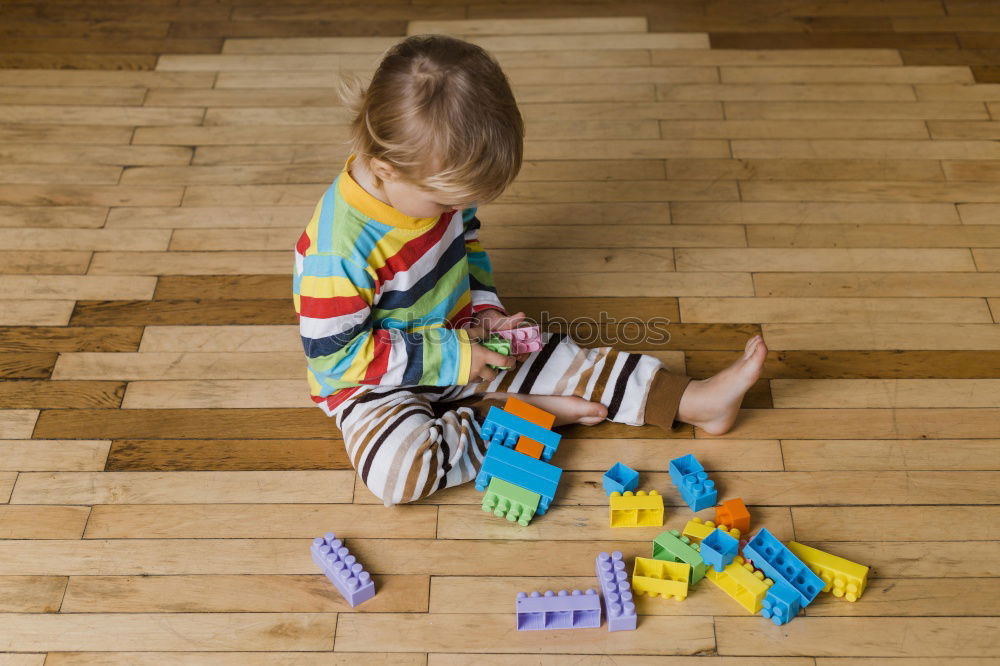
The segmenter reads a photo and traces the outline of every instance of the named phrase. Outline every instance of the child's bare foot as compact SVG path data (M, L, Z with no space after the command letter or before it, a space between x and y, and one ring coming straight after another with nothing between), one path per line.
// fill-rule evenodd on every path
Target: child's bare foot
M601 403L588 401L578 396L563 396L505 393L488 393L484 397L489 398L504 399L509 396L513 396L548 412L556 416L555 425L558 426L578 423L585 425L595 425L603 421L607 416L607 408Z
M761 336L755 336L747 342L744 355L730 366L708 379L691 381L682 396L678 409L677 420L699 427L707 433L713 435L721 435L728 431L736 420L744 395L759 378L767 352L767 348Z

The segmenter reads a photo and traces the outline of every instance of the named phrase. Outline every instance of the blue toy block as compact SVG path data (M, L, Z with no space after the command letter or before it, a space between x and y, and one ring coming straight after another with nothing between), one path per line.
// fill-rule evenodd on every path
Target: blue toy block
M605 602L609 631L635 630L637 625L637 615L633 598L631 585L621 551L615 551L609 555L606 551L597 555L596 566L596 573L600 583Z
M605 493L609 496L614 492L618 492L623 494L627 491L635 491L638 486L639 473L620 462L616 462L603 476L602 480Z
M375 587L370 575L342 543L333 533L328 533L322 538L317 538L312 542L311 549L312 558L349 604L353 607L372 598L375 594Z
M704 472L704 468L698 460L691 453L678 458L672 459L669 463L669 472L672 482L679 487L683 484L684 477L690 474L695 474L699 472Z
M707 564L711 565L716 572L722 572L729 564L733 562L739 551L739 541L730 535L718 529L713 529L710 534L701 541L700 553Z
M744 555L753 562L754 566L761 570L777 584L783 583L793 588L799 595L802 608L808 606L825 586L824 581L817 576L795 555L766 529L762 528L744 547Z
M780 626L790 621L801 611L800 597L797 591L782 582L776 582L769 589L763 601L760 613L763 617L771 619L773 623Z
M601 609L600 598L593 589L588 589L585 593L574 589L571 594L562 589L556 594L550 590L541 595L537 592L532 592L530 596L523 592L517 594L515 607L516 617L516 627L517 631L600 627L601 621Z
M494 476L527 490L536 493L541 497L535 514L544 515L554 498L562 472L562 470L552 465L504 446L490 445L484 458L482 466L475 480L476 489L483 493Z
M557 449L561 438L559 434L497 407L491 407L481 428L481 435L492 444L498 443L508 448L514 448L521 435L540 443L543 447L541 459L545 461L549 461Z

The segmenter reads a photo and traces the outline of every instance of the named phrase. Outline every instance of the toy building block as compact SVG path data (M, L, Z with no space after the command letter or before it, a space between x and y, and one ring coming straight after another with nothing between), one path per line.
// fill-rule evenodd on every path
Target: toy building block
M773 623L780 626L790 621L800 612L801 608L799 595L794 589L784 583L778 582L769 589L762 603L762 607L760 611L761 616L771 619Z
M561 477L562 470L554 466L511 449L493 444L489 446L481 468L475 480L475 487L481 492L485 491L493 477L497 477L526 490L536 493L541 497L536 513L541 516L547 511L553 499Z
M509 340L495 334L478 343L490 350L506 356L512 356L511 345ZM487 364L491 369L500 370L509 369L509 367L498 366L491 364Z
M332 533L327 533L324 537L314 539L310 548L312 558L352 608L370 599L375 595L374 582L369 574L336 536Z
M482 500L482 509L487 512L491 512L498 517L506 517L507 521L516 522L523 526L527 526L537 510L540 499L538 494L516 486L498 477L494 477L491 481Z
M647 527L663 525L664 509L663 498L653 489L648 494L644 491L638 491L634 494L629 490L623 494L612 491L609 502L610 527Z
M525 326L518 328L494 331L494 333L510 341L513 354L531 353L539 350L543 347L540 337L540 330L538 326Z
M504 411L520 417L545 429L551 429L554 425L555 419L555 415L517 398L513 396L509 396L504 405Z
M744 547L744 554L753 560L754 565L776 582L783 582L796 590L800 596L802 608L808 606L825 586L824 582L817 576L785 546L766 529L762 528Z
M699 552L705 561L709 565L717 572L724 570L737 556L739 549L739 543L737 539L719 529L715 529L701 541L701 546Z
M693 542L699 543L714 530L718 529L735 538L739 539L741 533L738 529L730 528L726 525L717 525L711 521L704 521L698 517L693 517L686 525L681 535L688 537Z
M687 564L691 567L690 584L695 584L705 576L708 566L698 551L699 545L690 541L687 537L682 537L679 531L671 530L662 533L653 540L653 558L659 560L670 562L682 562Z
M603 476L602 481L604 490L609 497L613 492L623 493L627 491L635 491L638 485L639 473L620 462L616 462Z
M637 625L637 615L633 599L631 583L620 551L615 551L610 554L603 552L598 555L596 561L596 573L602 589L608 621L608 631L635 630Z
M737 498L724 501L721 505L715 507L715 523L721 525L726 525L739 530L743 533L749 532L750 528L750 514L745 504L741 498Z
M522 435L518 440L514 450L537 459L541 459L544 451L544 448L542 444L525 436Z
M585 591L575 590L570 593L562 589L557 594L550 590L541 595L537 592L532 592L530 596L523 592L517 594L515 607L516 617L516 627L517 631L601 627L601 609L600 598L592 588Z
M766 578L762 572L754 570L752 566L746 563L742 557L737 556L723 571L708 570L705 577L712 582L752 614L760 612L767 592L774 582Z
M633 571L632 584L633 590L638 594L646 594L651 597L661 596L664 600L672 597L677 600L682 600L686 598L690 582L691 567L687 563L671 562L648 558L636 557Z
M683 499L693 511L699 511L714 505L717 499L717 493L714 482L709 479L700 462L691 453L687 455L671 460L669 464L669 471L671 479L678 488Z
M838 556L792 541L787 544L788 549L825 582L822 592L831 592L836 597L842 597L851 602L855 601L861 597L866 587L869 568Z
M516 446L521 436L525 436L538 442L543 445L542 460L548 461L556 451L561 437L558 433L551 431L521 417L507 412L496 407L491 407L481 427L481 435L492 444L496 443L512 449Z

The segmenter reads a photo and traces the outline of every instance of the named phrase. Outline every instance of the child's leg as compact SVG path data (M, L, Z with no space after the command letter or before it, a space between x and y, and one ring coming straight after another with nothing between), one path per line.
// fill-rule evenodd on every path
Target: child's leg
M432 405L448 387L411 387L370 387L340 405L334 415L350 460L367 487L388 506L423 498L438 490L467 482L476 477L485 450L472 407L461 407L447 410L436 416Z

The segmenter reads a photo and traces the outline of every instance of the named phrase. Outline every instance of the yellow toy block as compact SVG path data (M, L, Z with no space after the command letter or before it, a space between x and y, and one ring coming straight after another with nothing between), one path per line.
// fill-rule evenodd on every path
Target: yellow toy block
M686 598L689 586L691 567L688 563L668 562L636 556L632 580L632 586L635 594L645 594L651 597L660 596L665 599L672 597L677 600L682 600Z
M851 602L855 601L861 597L866 587L869 567L861 565L841 557L792 541L787 544L790 551L796 556L824 581L825 585L822 592L830 592L838 598L842 597Z
M735 528L730 529L725 525L717 525L711 521L703 521L701 518L695 517L687 523L681 535L688 537L691 541L700 543L703 539L709 535L713 529L719 529L739 540L741 532Z
M750 564L746 564L743 557L737 556L734 561L721 572L717 572L710 566L705 576L723 591L752 614L759 613L768 589L773 585L773 581L764 577L763 572L754 570Z
M663 526L664 510L663 498L655 491L638 491L634 494L630 491L626 491L624 495L618 492L613 492L609 499L610 527L640 527Z

